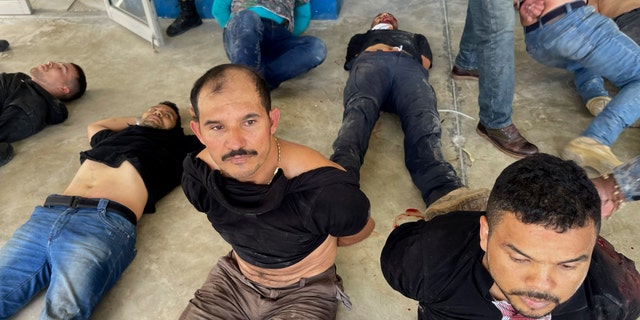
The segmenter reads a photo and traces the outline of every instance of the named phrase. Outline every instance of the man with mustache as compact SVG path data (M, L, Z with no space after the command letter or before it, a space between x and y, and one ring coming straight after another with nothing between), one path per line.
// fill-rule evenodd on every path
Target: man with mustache
M601 219L601 203L596 189L583 170L572 161L565 161L547 154L537 154L518 161L507 167L496 180L488 201L486 212L454 212L436 217L429 221L422 220L401 225L390 234L381 254L381 267L386 280L396 290L408 297L419 301L419 319L635 319L640 315L640 277L632 261L620 254L605 240L598 236Z
M357 180L338 165L310 148L274 137L280 114L278 109L272 109L268 83L250 68L242 65L224 64L212 68L196 81L191 92L192 114L191 127L206 149L185 159L182 186L187 197L197 210L205 213L214 228L232 247L231 252L220 259L184 311L180 319L334 319L340 302L348 307L350 303L343 291L342 281L336 272L335 262L338 246L350 245L366 238L373 230L375 224L369 216L369 201L359 188Z
M63 102L73 101L83 95L86 89L86 78L82 68L73 63L50 61L44 64L31 68L30 76L23 73L0 73L0 167L6 164L13 158L13 148L10 143L24 139L37 133L49 125L57 124L66 120L68 116L67 108Z
M136 255L136 224L144 213L155 213L157 202L179 184L182 173L182 161L187 153L203 148L194 136L185 136L180 123L179 110L175 104L165 101L151 107L139 117L108 118L92 123L87 128L92 149L80 152L81 164L73 179L62 193L49 195L42 206L36 207L28 221L20 227L0 250L0 319L7 319L16 313L41 291L46 290L41 319L89 319L95 306L117 281Z

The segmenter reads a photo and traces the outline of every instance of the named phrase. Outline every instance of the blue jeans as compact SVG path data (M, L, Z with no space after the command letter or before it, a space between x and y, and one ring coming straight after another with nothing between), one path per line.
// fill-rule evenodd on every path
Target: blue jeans
M308 36L294 36L285 25L280 25L271 20L259 17L253 10L243 10L232 16L224 28L223 40L226 53L231 63L244 65L252 68L266 80L271 90L275 89L283 82L307 72L319 65L325 60L327 50L323 41L316 37Z
M455 60L455 65L463 69L471 70L477 69L479 73L479 94L478 98L480 122L487 128L496 129L505 127L511 124L512 106L514 91L514 30L515 16L511 1L499 0L468 0L467 14L464 28L459 47L459 52Z
M585 103L590 99L599 96L609 96L608 92L605 88L603 78L599 75L587 71L575 75L574 79L575 85L582 99ZM620 30L638 44L640 44L640 9L636 9L621 15L615 18L614 21Z
M48 207L36 207L29 220L16 231L0 251L0 318L5 319L16 313L38 293L48 286L40 319L88 319L96 305L105 293L114 285L136 254L135 243L136 239L135 226L121 216L105 210L109 200L102 199L97 209L77 209L60 206Z
M404 136L405 164L413 181L420 191L427 206L451 191L463 186L452 166L444 159L441 148L441 129L435 93L428 81L429 73L411 56L405 53L376 51L378 52L362 52L352 66L344 91L344 110L342 124L337 137L333 144L333 153L331 160L341 165L348 171L359 177L360 168L363 163L372 131L381 111L396 113L400 118Z
M578 74L585 72L602 75L609 80L620 89L618 93L581 135L592 138L604 145L609 146L615 141L624 128L633 123L640 115L640 48L635 42L619 31L617 27L613 21L594 12L593 6L584 6L573 10L568 6L569 12L560 19L542 26L535 30L524 34L528 53L537 61L546 65L559 68L565 68Z

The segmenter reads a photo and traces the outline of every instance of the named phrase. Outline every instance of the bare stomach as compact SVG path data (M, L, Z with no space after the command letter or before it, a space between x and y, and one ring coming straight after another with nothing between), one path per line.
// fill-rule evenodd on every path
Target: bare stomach
M297 282L302 278L308 278L319 274L325 271L334 264L337 253L337 238L328 235L326 240L317 248L301 261L286 268L274 269L261 268L250 264L239 257L233 252L241 271L248 279L266 286L275 288L287 286Z
M119 203L125 206L134 212L139 220L143 213L148 196L147 190L141 177L135 168L127 161L123 162L119 167L113 168L101 163L89 160L85 160L80 167L70 184L63 193L64 195L75 196L79 196L89 198L105 198Z

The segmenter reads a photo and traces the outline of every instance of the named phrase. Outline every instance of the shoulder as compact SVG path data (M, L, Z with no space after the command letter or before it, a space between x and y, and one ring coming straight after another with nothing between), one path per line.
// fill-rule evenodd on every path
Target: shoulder
M331 167L343 170L339 165L331 161L319 152L309 147L303 145L280 139L279 140L281 151L281 162L280 166L288 179L296 177L303 173L323 167Z

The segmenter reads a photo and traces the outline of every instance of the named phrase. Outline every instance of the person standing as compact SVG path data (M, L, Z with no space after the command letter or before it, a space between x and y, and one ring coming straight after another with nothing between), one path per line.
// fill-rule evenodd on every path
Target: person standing
M489 141L500 151L515 158L520 158L534 154L538 152L538 148L522 136L512 121L515 73L514 50L514 30L515 16L511 2L507 0L489 0L485 1L468 1L467 12L463 33L460 40L459 49L451 75L455 79L479 79L479 91L478 100L480 120L475 131Z

